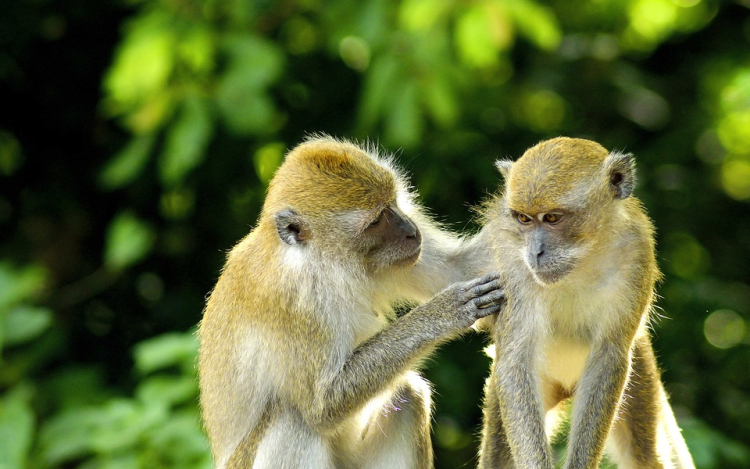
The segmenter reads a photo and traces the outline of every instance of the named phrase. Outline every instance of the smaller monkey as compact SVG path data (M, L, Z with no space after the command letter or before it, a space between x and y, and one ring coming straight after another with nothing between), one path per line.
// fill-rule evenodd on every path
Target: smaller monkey
M479 468L553 469L554 463L547 433L554 434L554 422L564 400L574 398L565 469L597 469L606 447L619 468L694 468L693 462L677 425L662 384L648 333L649 316L653 306L655 284L661 277L655 260L654 229L640 202L632 194L635 183L634 159L629 153L609 152L597 143L583 139L555 138L532 147L516 162L498 161L496 165L505 179L505 191L484 205L482 230L469 242L477 253L483 245L495 255L485 270L498 270L509 300L500 314L481 321L492 330L496 356L485 390L484 421Z
M420 361L440 343L466 330L478 319L498 312L504 295L495 276L455 283L464 278L459 241L439 228L420 212L403 178L388 159L350 143L315 136L291 151L273 177L257 226L231 250L222 273L209 298L200 326L199 377L203 420L217 468L291 469L298 468L322 469L431 468L433 459L430 437L430 386L414 371ZM426 302L392 322L394 301Z

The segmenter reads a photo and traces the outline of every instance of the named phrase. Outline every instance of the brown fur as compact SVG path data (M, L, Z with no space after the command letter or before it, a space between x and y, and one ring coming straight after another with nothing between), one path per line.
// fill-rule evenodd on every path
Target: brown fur
M541 143L527 151L516 163L497 163L506 180L505 191L484 207L485 226L473 242L494 252L494 260L485 268L499 270L509 298L506 309L494 320L485 320L495 342L496 357L486 389L483 438L480 459L480 468L552 468L554 463L545 430L545 417L553 417L559 403L572 395L573 405L566 468L596 468L601 460L607 439L612 440L611 450L620 468L690 468L694 467L662 389L647 330L657 280L661 277L655 259L653 227L639 201L630 196L635 181L631 156L608 152L596 142L558 137ZM559 214L561 221L551 224L544 221L547 213Z
M464 277L458 240L438 228L416 206L403 178L387 159L352 144L325 137L313 138L290 152L272 180L258 225L230 251L223 271L209 299L200 326L199 376L203 419L217 468L378 468L395 467L429 469L432 465L429 386L412 370L441 342L467 329L476 319L497 311L502 294L493 278L447 286ZM427 302L389 324L395 301Z

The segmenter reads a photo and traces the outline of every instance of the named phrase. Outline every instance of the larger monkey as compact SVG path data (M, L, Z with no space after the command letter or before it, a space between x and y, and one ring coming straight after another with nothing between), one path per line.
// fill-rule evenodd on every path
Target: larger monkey
M323 137L311 139L290 152L272 179L258 224L230 253L225 267L209 299L199 331L200 341L199 375L203 416L217 468L327 468L432 468L430 436L430 388L413 370L420 359L439 343L463 331L480 318L498 311L502 293L494 277L456 284L387 326L394 300L426 301L435 293L463 276L456 256L458 240L440 231L419 211L401 176L386 159L345 142Z
M647 330L656 283L660 276L654 253L653 227L640 202L631 195L636 177L632 155L608 151L593 141L557 137L532 147L517 162L500 161L496 164L506 180L504 192L486 205L484 212L485 225L473 242L493 249L492 269L499 269L508 297L507 306L491 327L497 353L486 388L483 437L480 459L480 468L553 468L553 459L546 434L545 415L552 422L557 405L570 396L574 397L565 468L598 468L608 439L611 458L622 468L693 468L693 464L663 389Z

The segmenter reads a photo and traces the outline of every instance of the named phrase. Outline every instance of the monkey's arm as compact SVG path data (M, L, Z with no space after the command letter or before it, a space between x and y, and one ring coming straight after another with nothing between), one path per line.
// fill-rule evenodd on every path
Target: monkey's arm
M597 468L603 454L605 441L609 432L630 371L630 343L602 341L591 350L584 372L577 386L573 411L566 464L565 468Z
M504 294L495 275L472 281L456 284L442 291L431 300L408 313L357 347L347 359L341 369L331 379L319 381L313 390L312 403L305 416L311 424L325 428L336 424L388 387L393 380L433 347L466 329L478 319L499 312Z
M493 374L497 380L497 387L490 392L497 392L502 422L497 422L504 426L506 436L516 468L528 468L553 469L553 462L551 449L546 437L544 418L545 414L536 369L536 361L539 354L536 345L543 342L539 337L543 334L544 319L540 317L530 319L535 314L533 309L509 307L507 311L503 311L498 318L493 333L496 350ZM503 432L495 431L491 428L486 428L486 438L502 438ZM503 441L496 441L493 446L502 446Z

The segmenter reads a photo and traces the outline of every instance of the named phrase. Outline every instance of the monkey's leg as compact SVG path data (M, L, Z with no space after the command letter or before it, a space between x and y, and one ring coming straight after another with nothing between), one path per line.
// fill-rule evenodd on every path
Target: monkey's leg
M603 455L605 443L610 431L630 370L630 354L627 345L616 343L602 343L597 344L591 351L585 369L576 389L565 469L596 469Z
M485 386L485 398L483 408L483 422L482 439L480 448L478 469L514 469L513 460L502 420L497 392L497 385L493 371L487 380Z
M233 467L247 469L336 469L329 441L318 432L310 428L298 412L291 410L282 410L271 422L258 446L254 462L248 461L237 461Z
M620 417L615 423L610 438L611 442L610 447L613 458L621 469L636 469L641 468L650 469L695 468L676 422L660 381L659 373L651 345L647 337L636 342L633 352L631 378L626 386L625 397L620 410Z
M394 391L373 402L374 408L370 409L369 420L363 430L362 439L362 462L360 467L364 469L388 469L392 468L415 469L433 469L433 456L430 431L431 417L431 388L416 372L409 372L398 383Z

